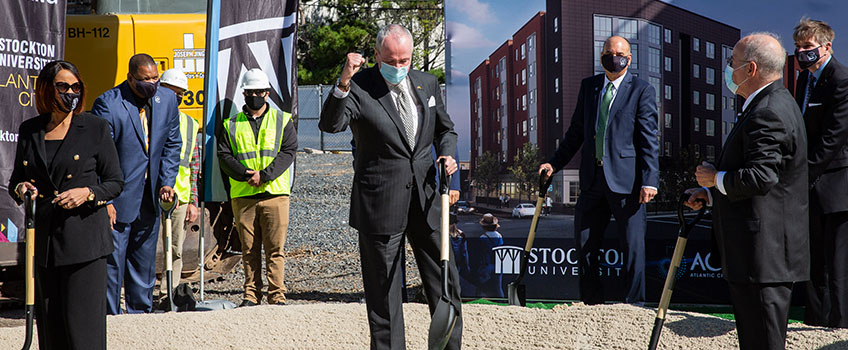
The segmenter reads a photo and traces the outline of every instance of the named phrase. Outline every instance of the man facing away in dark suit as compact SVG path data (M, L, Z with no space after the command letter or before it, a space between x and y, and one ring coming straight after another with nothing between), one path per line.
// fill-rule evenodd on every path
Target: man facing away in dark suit
M581 192L575 211L574 230L579 261L580 299L589 304L599 304L605 301L600 275L600 251L604 233L612 215L616 221L621 249L624 253L626 302L641 305L645 300L645 237L646 219L645 204L657 194L659 143L657 133L657 111L654 88L645 81L635 77L627 71L631 61L630 43L622 37L612 36L604 43L601 60L605 73L582 80L576 107L569 128L558 149L548 162L541 165L539 171L546 170L551 174L565 166L582 146L579 176Z
M458 166L451 155L455 154L457 137L443 103L437 79L433 76L410 68L413 43L410 32L402 26L393 24L379 29L375 50L378 65L361 70L366 62L360 54L349 53L334 94L328 98L321 113L319 127L323 132L338 133L350 126L355 142L354 175L350 207L350 225L358 230L362 270L372 349L405 349L401 288L402 257L405 238L411 242L432 315L442 293L440 285L440 235L437 230L441 208L437 200L436 169L431 153L434 145L439 159L445 159L448 174L453 174ZM462 330L461 305L458 275L455 264L450 264L449 287L451 302L459 312L447 349L460 349Z
M794 30L795 55L802 70L795 89L795 98L803 114L807 133L810 194L810 245L811 253L810 280L807 284L804 323L811 325L848 328L848 70L832 56L832 41L835 33L827 23L803 18Z
M167 89L158 89L159 76L156 62L148 54L138 54L131 57L126 81L104 93L95 100L92 112L109 122L125 183L123 193L106 207L111 221L114 251L107 261L107 310L109 314L121 314L121 287L124 287L124 297L127 313L152 312L152 293L155 282L155 255L158 236L159 210L158 200L173 201L173 189L180 162L181 137L179 127L179 115L175 94Z
M784 349L792 287L793 283L809 279L807 146L803 122L797 105L780 80L784 70L785 51L773 34L755 33L741 39L736 45L725 69L724 80L728 89L746 99L741 115L725 141L716 166L705 162L698 166L695 175L701 188L689 189L690 199L685 203L694 209L700 209L701 205L696 199L702 199L713 206L713 221L724 277L728 283L735 316L740 349Z

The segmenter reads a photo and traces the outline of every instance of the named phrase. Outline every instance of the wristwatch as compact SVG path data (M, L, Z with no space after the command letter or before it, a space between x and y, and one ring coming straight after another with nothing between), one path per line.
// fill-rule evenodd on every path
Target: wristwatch
M337 83L337 87L344 92L345 92L349 91L351 84L349 80L347 83L342 83L340 79Z
M95 200L95 194L92 188L90 187L88 187L88 188L90 192L88 196L87 197L87 201L89 201L90 202Z

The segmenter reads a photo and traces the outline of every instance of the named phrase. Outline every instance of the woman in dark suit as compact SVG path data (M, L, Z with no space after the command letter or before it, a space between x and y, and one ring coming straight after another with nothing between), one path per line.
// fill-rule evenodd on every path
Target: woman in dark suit
M36 207L35 229L36 295L36 315L40 349L106 349L106 258L113 250L110 223L104 204L119 195L123 186L123 179L108 122L82 111L85 98L85 86L76 67L66 61L55 61L47 64L37 77L35 95L38 116L23 122L20 126L15 162L9 185L10 195L20 204L27 190L33 190Z

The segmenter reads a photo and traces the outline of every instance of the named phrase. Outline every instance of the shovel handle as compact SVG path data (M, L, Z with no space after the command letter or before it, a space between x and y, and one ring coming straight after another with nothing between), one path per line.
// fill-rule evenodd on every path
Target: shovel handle
M440 184L439 188L440 192L441 208L441 223L440 227L441 231L441 248L440 261L449 261L449 251L450 247L449 242L449 217L450 203L448 191L449 187L449 177L447 174L445 160L440 158L438 162L439 166Z
M679 200L677 211L678 221L680 226L679 235L681 237L687 238L690 232L697 224L701 220L705 214L706 208L706 202L702 199L696 199L696 201L701 203L702 205L701 209L697 211L697 216L693 219L687 222L685 219L683 211L685 206L684 205L690 196L689 194L683 193Z
M532 220L530 229L525 247L525 252L530 252L534 242L536 230L541 211L541 209L546 197L547 189L550 185L552 180L552 176L548 176L547 170L542 170L539 181L539 186L536 206Z
M171 218L172 213L173 213L178 205L179 201L178 194L174 192L172 201L168 202L160 199L159 204L163 214L167 218Z

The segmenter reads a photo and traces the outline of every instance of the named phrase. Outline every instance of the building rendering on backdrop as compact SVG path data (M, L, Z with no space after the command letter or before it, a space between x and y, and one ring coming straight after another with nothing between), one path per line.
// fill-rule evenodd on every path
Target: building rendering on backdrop
M714 161L735 120L740 101L725 87L722 69L741 33L738 29L673 5L655 0L627 0L610 2L547 0L546 11L537 13L469 74L471 117L471 167L476 168L476 159L488 151L497 156L506 170L525 143L535 144L544 159L553 154L570 123L581 79L604 72L599 60L603 43L610 35L619 35L629 39L633 57L629 71L650 83L657 90L658 122L661 151L661 164L665 167L698 160ZM579 154L555 177L553 197L556 203L575 203L578 195ZM514 194L516 189L505 169L500 192ZM477 196L485 196L478 186Z

